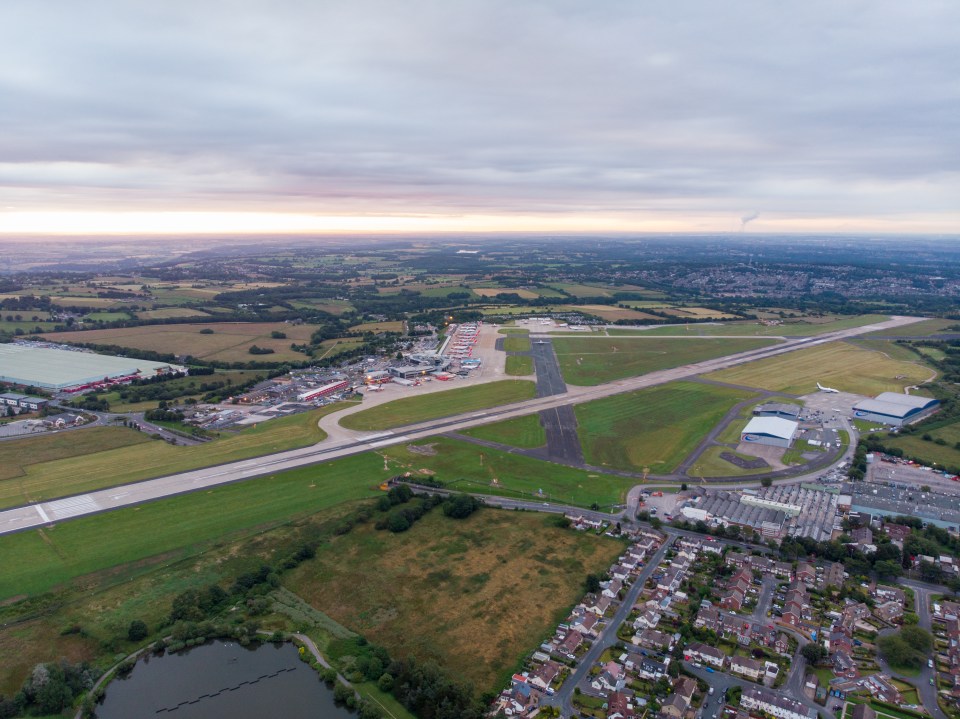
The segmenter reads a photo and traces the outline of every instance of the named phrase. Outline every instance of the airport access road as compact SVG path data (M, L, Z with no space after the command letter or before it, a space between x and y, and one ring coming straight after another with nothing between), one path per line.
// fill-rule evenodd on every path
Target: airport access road
M474 412L399 428L394 431L359 433L345 432L336 442L330 439L313 446L110 488L91 493L27 505L0 512L0 534L15 532L77 517L98 513L229 483L241 481L348 456L391 445L408 443L440 434L525 415L560 406L580 403L668 383L674 381L875 331L890 329L918 322L925 318L894 317L883 322L785 342L780 344L595 386L570 388L567 393L524 401L484 411Z

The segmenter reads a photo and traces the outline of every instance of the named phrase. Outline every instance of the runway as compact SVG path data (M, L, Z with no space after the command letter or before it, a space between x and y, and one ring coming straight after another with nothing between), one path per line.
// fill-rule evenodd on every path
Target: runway
M415 424L392 431L356 434L355 439L328 440L313 446L110 488L88 493L0 511L0 534L16 532L82 516L86 516L159 499L362 453L380 447L409 442L448 432L454 432L476 426L655 386L737 365L879 330L887 330L921 321L926 318L895 317L884 322L786 342L776 345L591 387L575 387L562 394L556 394L481 411ZM557 414L557 427L564 425ZM569 440L562 439L563 447Z

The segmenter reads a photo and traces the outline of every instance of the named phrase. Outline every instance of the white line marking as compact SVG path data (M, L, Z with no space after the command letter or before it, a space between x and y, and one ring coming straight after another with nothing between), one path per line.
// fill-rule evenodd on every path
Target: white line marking
M50 518L39 504L34 506L35 507L42 520L45 522L50 522Z
M367 444L372 448L375 448L385 446L410 440L412 438L409 436L399 436L386 440L382 440L375 442L371 442Z

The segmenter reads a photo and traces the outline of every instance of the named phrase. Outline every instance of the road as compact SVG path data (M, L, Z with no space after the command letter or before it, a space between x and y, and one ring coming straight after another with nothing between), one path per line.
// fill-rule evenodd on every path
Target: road
M102 512L158 499L267 475L286 470L349 456L391 445L406 443L446 432L455 431L567 405L580 403L633 391L819 345L878 330L889 329L918 322L923 318L895 317L883 322L785 342L781 344L590 387L570 388L567 393L528 400L480 412L465 413L457 416L410 425L397 430L371 433L344 433L342 439L333 441L331 437L318 445L120 486L76 496L13 508L0 513L0 534L22 531L54 522Z
M900 675L891 670L891 675L896 676L917 686L919 696L923 705L929 714L936 719L946 719L946 716L939 706L937 694L936 677L937 672L924 664L918 677L912 677ZM928 631L932 631L932 618L930 610L930 594L942 593L945 588L900 577L899 584L908 587L913 591L916 605L916 612L919 618L918 625ZM883 663L884 669L890 669ZM878 661L883 662L882 658L878 657ZM934 684L929 683L933 678Z
M709 705L714 708L710 712L705 708L703 712L704 719L712 719L723 702L723 695L730 687L737 686L743 688L761 686L756 683L736 677L725 672L707 672L705 667L696 667L688 662L683 662L683 666L692 674L702 680L715 689L714 695L708 698L705 707ZM805 696L802 691L795 697L793 691L785 695L798 701L808 708L817 712L822 719L836 719L827 710ZM783 694L784 692L773 690Z
M773 594L777 584L777 580L774 576L766 575L762 580L762 585L755 608L750 618L754 624L768 624L767 613L771 604Z
M666 541L649 559L631 586L615 614L585 654L581 657L577 666L553 697L544 697L542 704L560 707L565 716L575 716L575 711L572 704L573 691L587 677L592 666L597 662L604 651L618 642L617 629L628 617L647 580L663 559L667 551L676 537L669 534Z

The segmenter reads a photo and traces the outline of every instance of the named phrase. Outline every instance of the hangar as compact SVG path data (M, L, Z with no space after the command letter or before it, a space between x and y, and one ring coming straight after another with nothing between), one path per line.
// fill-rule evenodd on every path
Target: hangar
M916 396L892 392L885 392L872 399L864 400L854 405L854 418L899 427L927 416L935 411L939 406L939 400L933 398Z
M741 432L741 441L778 447L789 448L797 431L799 423L778 417L753 417Z
M802 409L799 405L784 403L765 403L754 409L753 413L755 416L768 417L778 417L794 421L798 420Z

